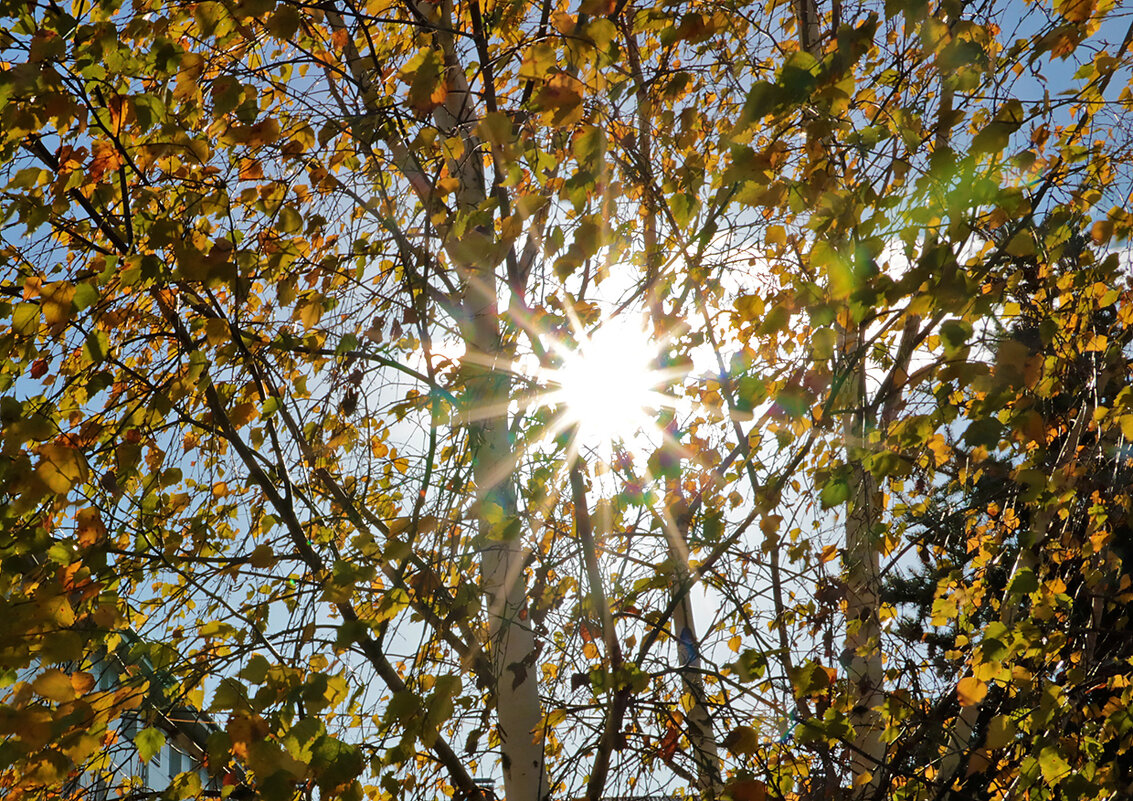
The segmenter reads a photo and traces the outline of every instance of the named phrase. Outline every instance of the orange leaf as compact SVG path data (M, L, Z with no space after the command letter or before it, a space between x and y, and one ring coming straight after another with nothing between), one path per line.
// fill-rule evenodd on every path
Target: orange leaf
M1075 23L1081 23L1089 20L1095 10L1096 4L1095 0L1059 0L1056 5L1059 12L1068 22Z
M257 159L249 158L241 159L239 173L240 180L255 180L263 177L263 171L261 162Z
M248 402L243 402L233 406L229 412L229 419L236 428L242 427L252 420L258 414L258 410L255 404Z
M102 141L97 141L92 144L92 158L89 168L90 183L97 183L103 177L106 172L116 170L123 162L117 147L113 143Z
M756 779L736 779L728 784L725 794L735 801L764 801L768 797L765 783Z
M680 731L671 721L667 729L658 746L658 753L664 761L668 762L672 760L675 754L680 737Z
M107 531L102 521L98 509L88 508L80 511L76 517L76 533L80 546L89 547L94 545L105 538Z
M72 686L78 694L87 694L95 685L95 677L91 673L84 671L75 671L70 677Z
M986 683L973 676L967 676L959 681L957 687L957 693L960 705L965 707L977 705L983 700L987 693L988 689Z

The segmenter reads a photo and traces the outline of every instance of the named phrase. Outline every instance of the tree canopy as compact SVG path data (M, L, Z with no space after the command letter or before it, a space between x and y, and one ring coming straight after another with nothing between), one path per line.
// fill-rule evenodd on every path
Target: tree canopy
M700 2L445 0L0 1L0 790L9 800L89 796L96 776L127 797L215 797L192 770L155 789L121 774L110 755L133 720L137 749L152 754L167 709L192 708L212 717L206 771L256 798L598 798L667 792L715 799L1109 799L1133 793L1133 523L1131 517L1133 305L1128 263L1133 25L1114 0ZM115 653L123 675L108 689L91 681L92 661Z

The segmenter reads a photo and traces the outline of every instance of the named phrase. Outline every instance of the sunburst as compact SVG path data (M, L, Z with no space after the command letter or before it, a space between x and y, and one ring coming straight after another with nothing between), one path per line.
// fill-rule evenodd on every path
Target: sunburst
M674 377L673 371L659 368L658 363L663 344L648 333L642 325L629 316L612 317L588 333L576 324L574 347L558 342L550 349L558 356L559 366L543 371L544 379L550 386L542 401L558 409L556 431L572 430L576 446L607 449L619 442L627 443L636 437L654 431L658 411L674 402L660 390Z

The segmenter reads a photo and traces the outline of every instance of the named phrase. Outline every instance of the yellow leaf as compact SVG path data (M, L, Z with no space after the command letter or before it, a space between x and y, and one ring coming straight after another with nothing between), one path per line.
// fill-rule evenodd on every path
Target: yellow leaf
M1015 726L1011 719L1004 715L998 715L990 721L987 731L987 735L985 746L992 750L1003 747L1011 743L1015 734Z
M935 466L939 467L947 462L951 455L952 450L945 440L940 434L935 434L927 443L934 456Z
M965 707L977 705L983 700L987 693L987 685L974 676L968 676L959 681L957 687L957 693L960 705Z
M1105 351L1108 343L1107 337L1100 334L1094 334L1090 339L1083 349L1086 352L1101 352Z
M80 735L75 738L68 738L60 750L74 763L82 764L91 756L103 748L102 738L88 732Z
M46 322L56 333L70 320L73 312L72 299L75 293L75 287L68 282L60 281L46 284L40 289L42 310Z
M75 449L63 445L47 444L40 449L41 460L35 471L51 492L60 495L67 494L76 484L86 481L88 474L86 463L81 454Z
M399 77L409 86L408 101L412 109L422 115L430 113L444 102L448 93L448 82L445 72L443 56L431 48L422 48L403 68Z
M1068 22L1075 23L1081 23L1087 21L1093 15L1095 8L1095 0L1058 0L1056 7L1059 12Z
M205 334L207 342L211 346L216 346L228 341L230 334L230 330L227 321L219 318L212 318L207 321L205 327Z
M254 549L249 558L249 562L254 568L265 569L274 565L276 560L274 555L274 551L270 545L265 544L261 544Z
M299 304L297 309L297 313L304 327L309 330L315 327L321 318L322 312L322 305L314 301L306 301Z
M998 679L1008 680L1010 676L1009 670L1003 667L1002 663L997 660L991 660L975 663L973 671L973 675L981 681L986 682Z
M547 72L558 64L558 55L552 47L545 42L540 42L529 48L525 54L520 70L519 78L527 80L538 80L543 78Z
M733 755L752 754L757 750L759 742L757 734L753 728L742 724L723 738L723 744Z
M239 428L245 425L257 415L257 408L255 404L248 402L235 404L229 412L229 418L233 425Z
M543 725L535 729L535 737L540 736L540 732L552 729L562 722L566 719L567 713L565 709L559 708L550 711L545 715Z
M1041 750L1038 760L1044 781L1050 784L1056 784L1067 776L1071 771L1070 765L1060 752L1060 748L1055 746L1047 746Z
M535 97L535 103L541 108L549 112L549 123L561 126L573 124L581 121L584 109L583 102L585 88L581 81L565 73L557 73L546 79L542 88Z
M39 308L37 304L29 302L16 304L11 317L13 330L16 334L27 336L36 333L39 322Z
M33 681L32 686L36 693L49 700L61 703L73 700L76 694L70 678L60 670L52 668L45 671Z

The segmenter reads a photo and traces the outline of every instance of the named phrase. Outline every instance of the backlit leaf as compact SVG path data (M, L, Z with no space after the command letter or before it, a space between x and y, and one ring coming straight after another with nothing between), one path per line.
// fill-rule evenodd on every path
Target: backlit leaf
M44 482L49 490L59 495L67 494L76 484L86 481L88 474L87 465L81 453L75 449L65 445L49 444L40 447L40 461L35 472Z
M973 676L968 676L963 678L958 682L956 692L961 706L973 706L979 704L985 697L988 689L986 684Z
M155 757L166 744L166 736L160 731L153 728L145 728L138 732L134 739L134 743L142 760L147 762Z

